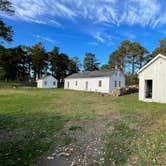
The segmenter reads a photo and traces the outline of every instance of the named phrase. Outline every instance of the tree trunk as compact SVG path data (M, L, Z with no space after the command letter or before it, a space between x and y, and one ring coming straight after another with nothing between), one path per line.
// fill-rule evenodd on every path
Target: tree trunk
M34 81L36 81L36 71L34 69Z
M135 72L135 57L133 55L132 60L132 74L136 73Z

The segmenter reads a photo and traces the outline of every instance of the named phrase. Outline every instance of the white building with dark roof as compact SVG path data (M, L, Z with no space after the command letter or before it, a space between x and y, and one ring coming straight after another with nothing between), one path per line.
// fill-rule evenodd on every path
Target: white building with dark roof
M37 80L37 88L57 88L58 84L58 83L57 79L50 75L48 75L41 78L42 79Z
M153 102L166 103L166 64L166 56L159 54L148 63L141 69L140 69L138 73L139 75L139 99L146 102Z
M66 78L65 79L64 89L78 90L83 91L101 92L104 93L110 93L114 88L123 87L125 86L125 76L123 72L119 70L115 70L111 71L88 71L77 73L71 75Z

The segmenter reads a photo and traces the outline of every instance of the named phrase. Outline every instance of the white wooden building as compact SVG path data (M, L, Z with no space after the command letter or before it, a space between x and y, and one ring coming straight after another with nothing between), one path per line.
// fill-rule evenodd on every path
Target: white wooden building
M112 71L105 71L107 72L101 71L92 71L94 72L87 71L74 74L71 75L66 78L65 77L65 81L64 88L67 89L77 90L84 91L89 91L106 93L110 93L114 88L123 87L125 86L125 77L122 71L118 70L114 70Z
M157 56L148 63L141 69L140 69L138 73L139 75L139 99L146 102L153 102L166 103L166 56L160 54Z
M46 76L45 76L38 80L37 81L37 87L40 88L57 88L58 84L58 83L57 79L50 75Z

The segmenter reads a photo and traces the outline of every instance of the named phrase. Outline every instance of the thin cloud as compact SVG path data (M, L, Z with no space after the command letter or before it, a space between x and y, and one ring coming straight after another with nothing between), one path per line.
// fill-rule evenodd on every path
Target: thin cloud
M29 18L38 20L43 21L49 21L45 18L54 17L55 21L58 22L57 19L60 17L73 20L78 20L83 18L93 22L97 22L106 23L119 26L121 24L135 25L135 24L143 26L148 26L154 28L160 24L166 24L166 19L165 17L166 13L164 9L166 4L165 0L127 0L123 1L119 0L100 0L96 1L82 0L40 0L11 0L12 3L16 12L16 16L21 19L28 20Z
M56 41L50 38L36 34L33 34L32 36L37 39L48 42L52 44L55 44L56 42Z

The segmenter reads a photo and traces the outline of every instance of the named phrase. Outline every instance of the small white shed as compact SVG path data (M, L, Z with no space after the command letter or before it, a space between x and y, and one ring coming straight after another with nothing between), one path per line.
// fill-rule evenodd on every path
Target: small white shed
M78 73L73 74L65 78L65 82L64 87L66 89L78 90L83 91L89 91L96 92L109 93L115 88L124 87L125 85L125 77L124 73L120 70L116 69L117 70L107 71L86 71Z
M141 100L147 102L153 102L166 103L166 56L159 54L142 68L138 71L139 77L139 100Z
M58 84L58 83L57 79L50 75L46 76L45 76L38 80L37 81L37 88L57 88Z

